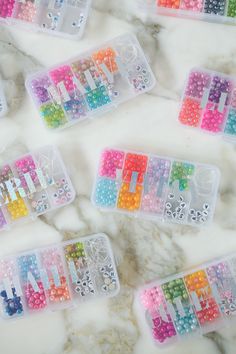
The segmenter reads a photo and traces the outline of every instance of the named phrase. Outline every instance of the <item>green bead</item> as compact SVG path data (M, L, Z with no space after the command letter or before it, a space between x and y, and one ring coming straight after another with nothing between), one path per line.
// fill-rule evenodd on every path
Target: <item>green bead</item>
M188 189L188 181L193 174L194 172L194 166L190 164L186 163L184 163L174 162L172 166L170 181L170 185L172 185L175 181L179 181L179 189L182 191Z
M46 104L41 106L40 109L40 114L45 122L46 122L47 126L51 128L56 128L67 123L67 121L63 110L60 104L48 103Z
M236 4L235 0L229 0L228 10L227 15L229 17L236 17Z

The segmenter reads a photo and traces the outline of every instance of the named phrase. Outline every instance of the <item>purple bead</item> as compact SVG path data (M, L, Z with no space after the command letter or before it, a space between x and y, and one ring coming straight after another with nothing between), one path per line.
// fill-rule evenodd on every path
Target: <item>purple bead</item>
M63 104L65 110L67 114L71 120L78 119L82 117L85 117L87 113L87 107L85 101L82 96L77 97L71 94L70 93L70 97L71 99Z
M226 103L228 106L229 102L229 97L232 90L232 84L230 80L226 79L225 78L218 75L216 75L215 77L214 75L212 82L209 97L209 101L216 103L218 103L220 102L220 98L223 92L228 94L227 97Z
M188 96L194 97L197 98L202 98L204 91L204 89L209 88L211 77L208 73L196 71L194 71L190 73L190 74L187 85L185 94Z
M32 80L31 84L31 88L37 100L40 104L44 103L50 100L50 98L49 94L47 90L51 85L51 84L50 80L48 76L44 75L44 76Z
M168 160L158 158L154 157L151 157L149 163L148 169L147 172L149 179L149 183L151 184L155 184L159 181L161 177L165 179L168 179L170 170L171 162Z

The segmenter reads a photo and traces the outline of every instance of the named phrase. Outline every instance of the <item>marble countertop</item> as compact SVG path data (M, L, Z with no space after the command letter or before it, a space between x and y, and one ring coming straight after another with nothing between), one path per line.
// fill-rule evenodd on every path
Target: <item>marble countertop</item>
M10 156L10 151L20 152L52 143L58 146L70 173L77 195L73 204L41 217L37 220L0 234L0 256L79 236L105 231L109 235L119 262L119 271L121 282L121 292L116 298L91 302L75 309L42 314L20 320L0 323L0 353L5 354L145 354L157 354L163 352L171 354L197 354L201 353L216 354L235 354L236 336L236 326L231 326L205 336L180 343L166 349L160 349L151 342L143 324L139 320L138 309L133 298L137 287L148 281L180 271L236 250L236 151L234 146L225 142L220 138L183 128L177 121L179 101L188 70L194 66L201 66L230 74L236 74L236 27L165 17L147 18L136 8L136 0L94 0L89 22L84 38L77 42L23 31L17 28L0 26L0 70L9 101L10 111L6 118L1 119L0 140L0 152L3 157ZM196 229L185 226L158 223L130 218L125 215L99 212L91 204L90 197L97 162L101 148L109 145L213 164L220 168L222 175L216 213L213 224L206 228ZM91 47L111 38L130 31L136 34L149 59L158 81L156 86L151 92L124 104L104 116L56 133L48 131L41 124L36 111L25 91L24 76L35 69L66 60Z

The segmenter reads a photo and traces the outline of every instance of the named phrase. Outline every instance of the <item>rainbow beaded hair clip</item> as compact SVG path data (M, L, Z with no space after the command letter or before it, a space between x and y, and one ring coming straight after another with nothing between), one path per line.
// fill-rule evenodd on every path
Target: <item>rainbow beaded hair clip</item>
M38 0L1 0L0 5L0 19L1 23L11 25L17 25L24 29L42 32L67 38L75 39L79 39L83 34L87 20L91 4L91 0L44 0L46 1Z
M67 62L32 75L26 81L26 86L40 114L42 120L48 128L56 129L61 128L65 128L90 117L94 117L106 112L126 101L140 94L151 90L155 83L155 79L148 64L144 54L135 36L128 34L116 38Z
M11 225L30 219L33 219L47 212L66 205L72 202L75 196L75 192L65 168L64 164L57 149L52 146L46 146L28 153L4 164L0 168L0 230L9 229Z
M5 95L3 87L1 80L0 78L0 117L2 117L6 114L8 109Z
M144 286L138 293L137 299L141 309L142 319L146 323L153 340L157 344L162 346L174 343L194 335L201 335L215 330L224 325L226 321L232 320L236 314L236 256L234 255L210 263L204 264L199 268L163 279Z
M138 0L138 2L140 9L152 15L155 14L166 15L174 17L191 18L191 19L222 23L229 24L236 24L236 4L235 0L170 0Z
M5 319L21 318L36 313L48 310L52 310L63 309L74 306L85 301L105 297L111 297L116 295L119 291L119 281L112 251L108 237L104 234L95 234L95 235L79 238L18 254L14 256L6 257L0 260L0 316Z
M220 73L199 68L191 70L186 83L180 109L179 120L183 125L199 129L205 132L216 134L222 134L224 138L232 142L236 142L236 78Z
M92 196L92 201L96 207L108 211L116 211L139 217L149 218L155 220L169 221L181 224L187 224L195 226L206 225L212 220L214 212L219 181L219 170L214 166L172 159L172 158L136 152L107 148L102 152Z

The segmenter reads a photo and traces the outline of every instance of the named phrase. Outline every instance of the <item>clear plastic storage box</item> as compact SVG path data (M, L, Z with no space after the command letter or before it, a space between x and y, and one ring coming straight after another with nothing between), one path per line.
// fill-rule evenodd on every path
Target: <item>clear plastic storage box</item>
M108 297L115 296L119 291L119 281L114 260L112 251L108 237L103 234L96 234L94 235L75 239L65 242L29 251L5 258L0 260L0 316L4 319L20 318L34 313L38 313L47 310L51 310L64 309L78 304L88 300L96 299L100 297Z
M35 217L68 204L72 202L75 196L75 192L58 151L54 146L46 146L19 157L12 161L8 161L0 166L0 231L4 229L10 228L11 225L26 219L34 219Z
M155 79L143 52L135 36L127 34L116 38L67 62L57 65L50 69L45 70L32 75L26 80L26 87L36 106L44 123L50 128L63 128L71 125L90 117L95 117L142 93L149 91L155 85Z
M91 0L0 0L0 23L4 23L10 25L18 25L25 29L37 31L41 31L46 33L74 39L79 39L83 34L89 11L91 4Z
M181 273L147 285L138 292L138 299L143 316L142 318L150 329L150 333L154 341L159 345L167 345L192 336L201 335L211 331L215 331L220 327L227 324L230 320L235 319L236 311L236 254L213 262L204 264L200 267L191 271Z
M176 17L189 18L199 20L229 24L236 24L236 4L235 0L138 0L138 2L140 9L151 14L155 14L166 15Z
M4 91L1 80L0 81L0 117L2 117L6 114L8 109L6 100Z
M151 218L155 220L170 221L183 224L188 224L197 226L207 224L213 218L219 182L219 170L213 166L185 161L138 152L134 152L108 148L103 151L101 157L92 196L92 201L96 207L108 211L116 211L136 216Z
M186 83L180 109L179 120L184 125L200 129L205 132L208 132L214 134L222 134L224 138L232 142L236 142L236 78L220 73L199 68L196 68L191 70Z

